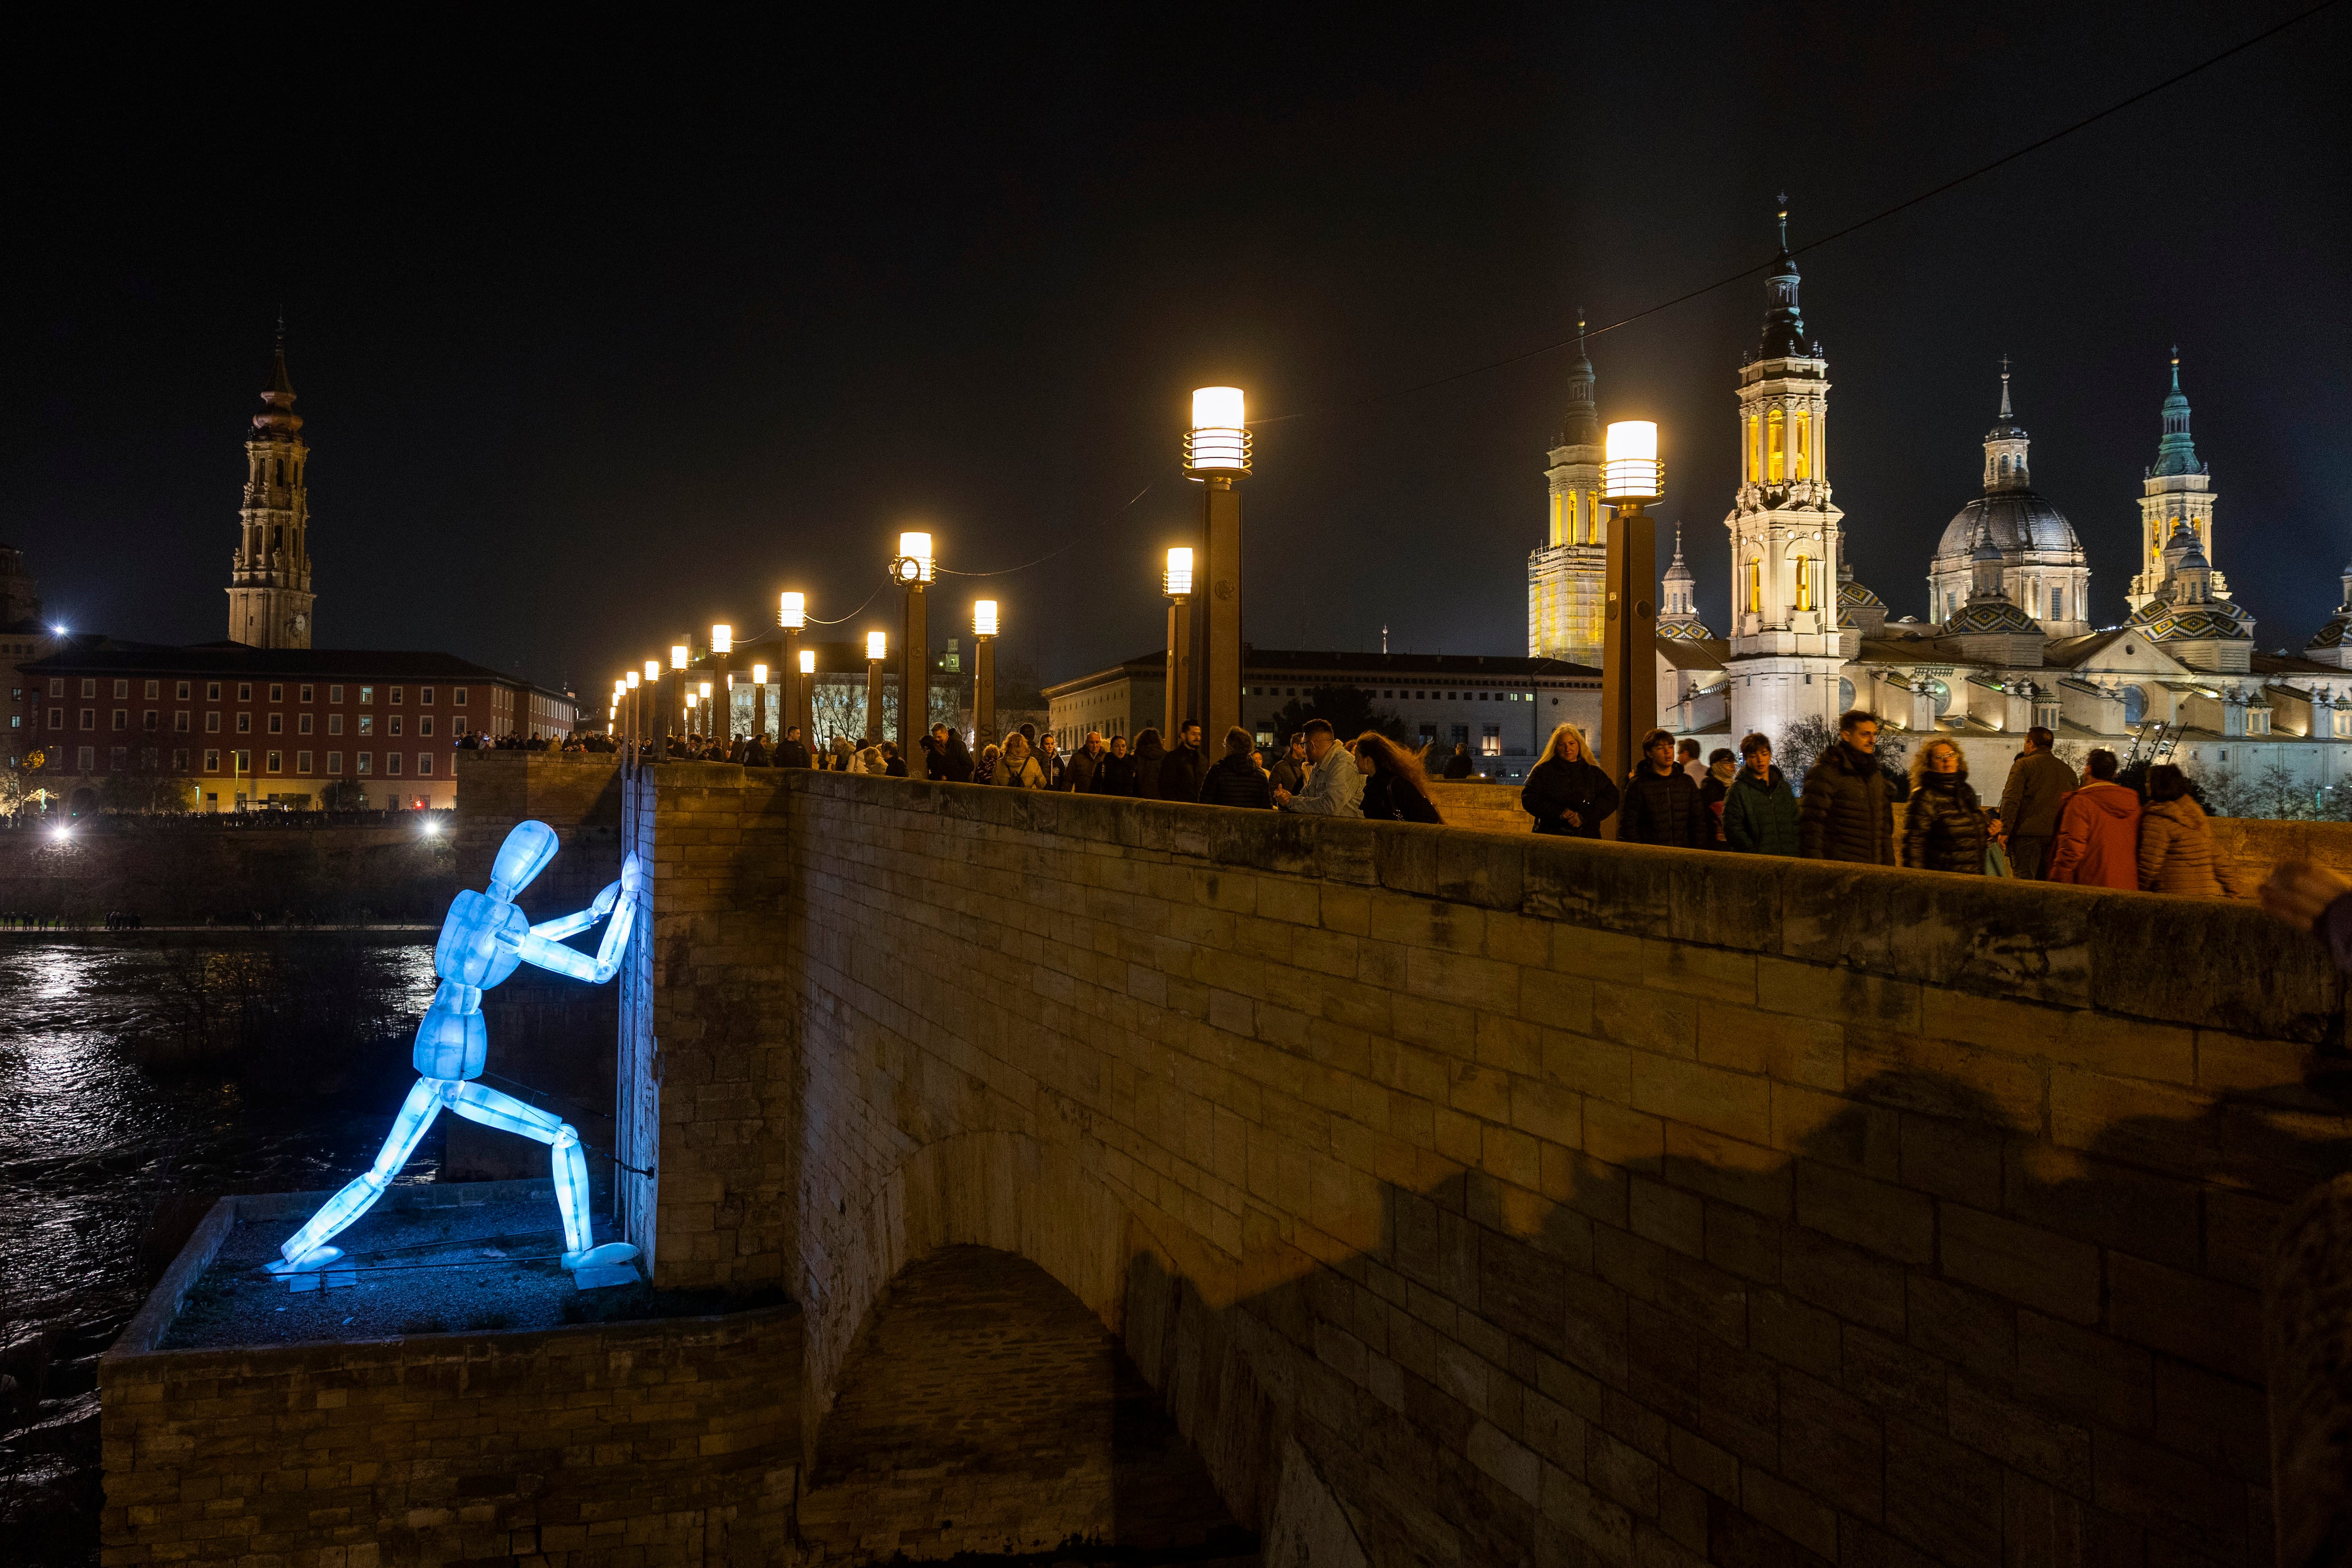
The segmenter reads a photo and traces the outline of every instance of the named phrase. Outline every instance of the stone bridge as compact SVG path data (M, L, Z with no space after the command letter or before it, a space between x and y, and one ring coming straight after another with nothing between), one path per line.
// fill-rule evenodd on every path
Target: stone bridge
M1790 861L723 765L674 763L627 780L622 837L648 859L650 934L623 980L620 1110L625 1211L660 1285L782 1289L804 1307L805 1362L795 1463L799 1539L826 1561L1048 1550L1075 1537L1204 1560L1261 1552L1283 1568L1364 1563L2247 1563L2271 1557L2259 1301L2265 1247L2285 1204L2347 1164L2340 983L2320 951L2244 906Z

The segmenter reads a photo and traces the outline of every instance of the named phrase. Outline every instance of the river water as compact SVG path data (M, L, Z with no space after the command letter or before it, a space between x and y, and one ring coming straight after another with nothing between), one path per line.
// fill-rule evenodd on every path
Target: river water
M371 1162L412 1079L404 1024L424 1010L434 990L430 947L331 947L333 938L293 939L331 950L296 980L336 995L332 1028L299 1007L268 1016L301 1016L302 1040L270 1037L251 1005L257 974L278 961L247 946L213 952L52 943L0 935L0 1372L17 1384L0 1391L0 1558L9 1564L95 1563L100 1499L96 1360L133 1315L163 1263L173 1235L211 1194L320 1189L339 1185ZM399 1179L431 1181L439 1163L439 1140L429 1137ZM364 1016L355 1025L346 1005L354 991L365 994Z

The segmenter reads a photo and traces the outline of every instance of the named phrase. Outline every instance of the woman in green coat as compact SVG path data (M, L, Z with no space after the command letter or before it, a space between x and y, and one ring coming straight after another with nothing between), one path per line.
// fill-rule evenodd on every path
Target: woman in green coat
M1795 857L1800 853L1799 806L1793 790L1772 761L1769 739L1760 733L1751 733L1741 742L1743 765L1725 797L1723 817L1726 847L1735 851Z

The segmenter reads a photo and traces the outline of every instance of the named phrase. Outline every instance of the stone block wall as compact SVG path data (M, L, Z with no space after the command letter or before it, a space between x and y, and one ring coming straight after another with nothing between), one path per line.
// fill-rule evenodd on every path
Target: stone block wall
M660 768L650 832L659 862L651 1007L668 1071L659 1123L658 1258L664 1279L753 1281L787 1258L809 1317L803 1432L835 1398L847 1345L899 1269L949 1244L991 1245L1036 1261L1118 1333L1248 1527L1301 1512L1300 1491L1324 1487L1372 1562L2025 1563L2262 1562L2270 1528L2257 1313L2260 1261L2281 1205L2344 1165L2352 1131L2323 1051L2340 1047L2342 985L2317 948L2243 906L1822 864L823 774ZM706 1109L673 1114L683 1075Z
M764 1566L785 1554L797 1477L800 1313L790 1306L722 1316L581 1326L540 1331L442 1333L364 1342L157 1352L172 1315L240 1211L257 1218L308 1211L325 1194L221 1200L130 1331L100 1362L106 1494L101 1561L109 1568L152 1563L276 1563L287 1568L370 1568L529 1559L556 1568L719 1563ZM395 1189L403 1201L457 1203L479 1188Z
M374 921L436 919L455 889L448 843L422 834L416 826L282 827L222 824L216 820L115 823L85 819L62 838L37 827L0 828L0 911L76 918L97 923L109 910L135 910L147 925L201 923L208 915L227 922L257 910L274 920L289 912L338 923L359 920L363 908Z

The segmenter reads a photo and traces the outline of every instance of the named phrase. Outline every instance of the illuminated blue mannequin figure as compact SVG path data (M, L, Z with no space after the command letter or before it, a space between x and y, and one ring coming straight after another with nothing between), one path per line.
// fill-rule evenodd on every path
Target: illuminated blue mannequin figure
M625 1242L593 1246L586 1166L577 1131L560 1118L475 1081L484 1072L488 1039L480 1005L483 992L502 983L523 963L599 984L614 978L629 942L642 873L635 855L625 858L619 880L603 889L587 910L530 926L513 900L557 852L557 835L543 823L526 819L509 833L495 859L488 894L464 889L453 900L434 952L439 986L416 1031L413 1061L422 1079L410 1091L373 1165L331 1197L304 1226L284 1243L269 1270L281 1276L321 1268L343 1256L327 1241L366 1212L401 1169L443 1106L467 1119L551 1145L555 1194L566 1234L562 1265L568 1269L626 1263L638 1250ZM562 943L608 916L612 917L594 959Z

